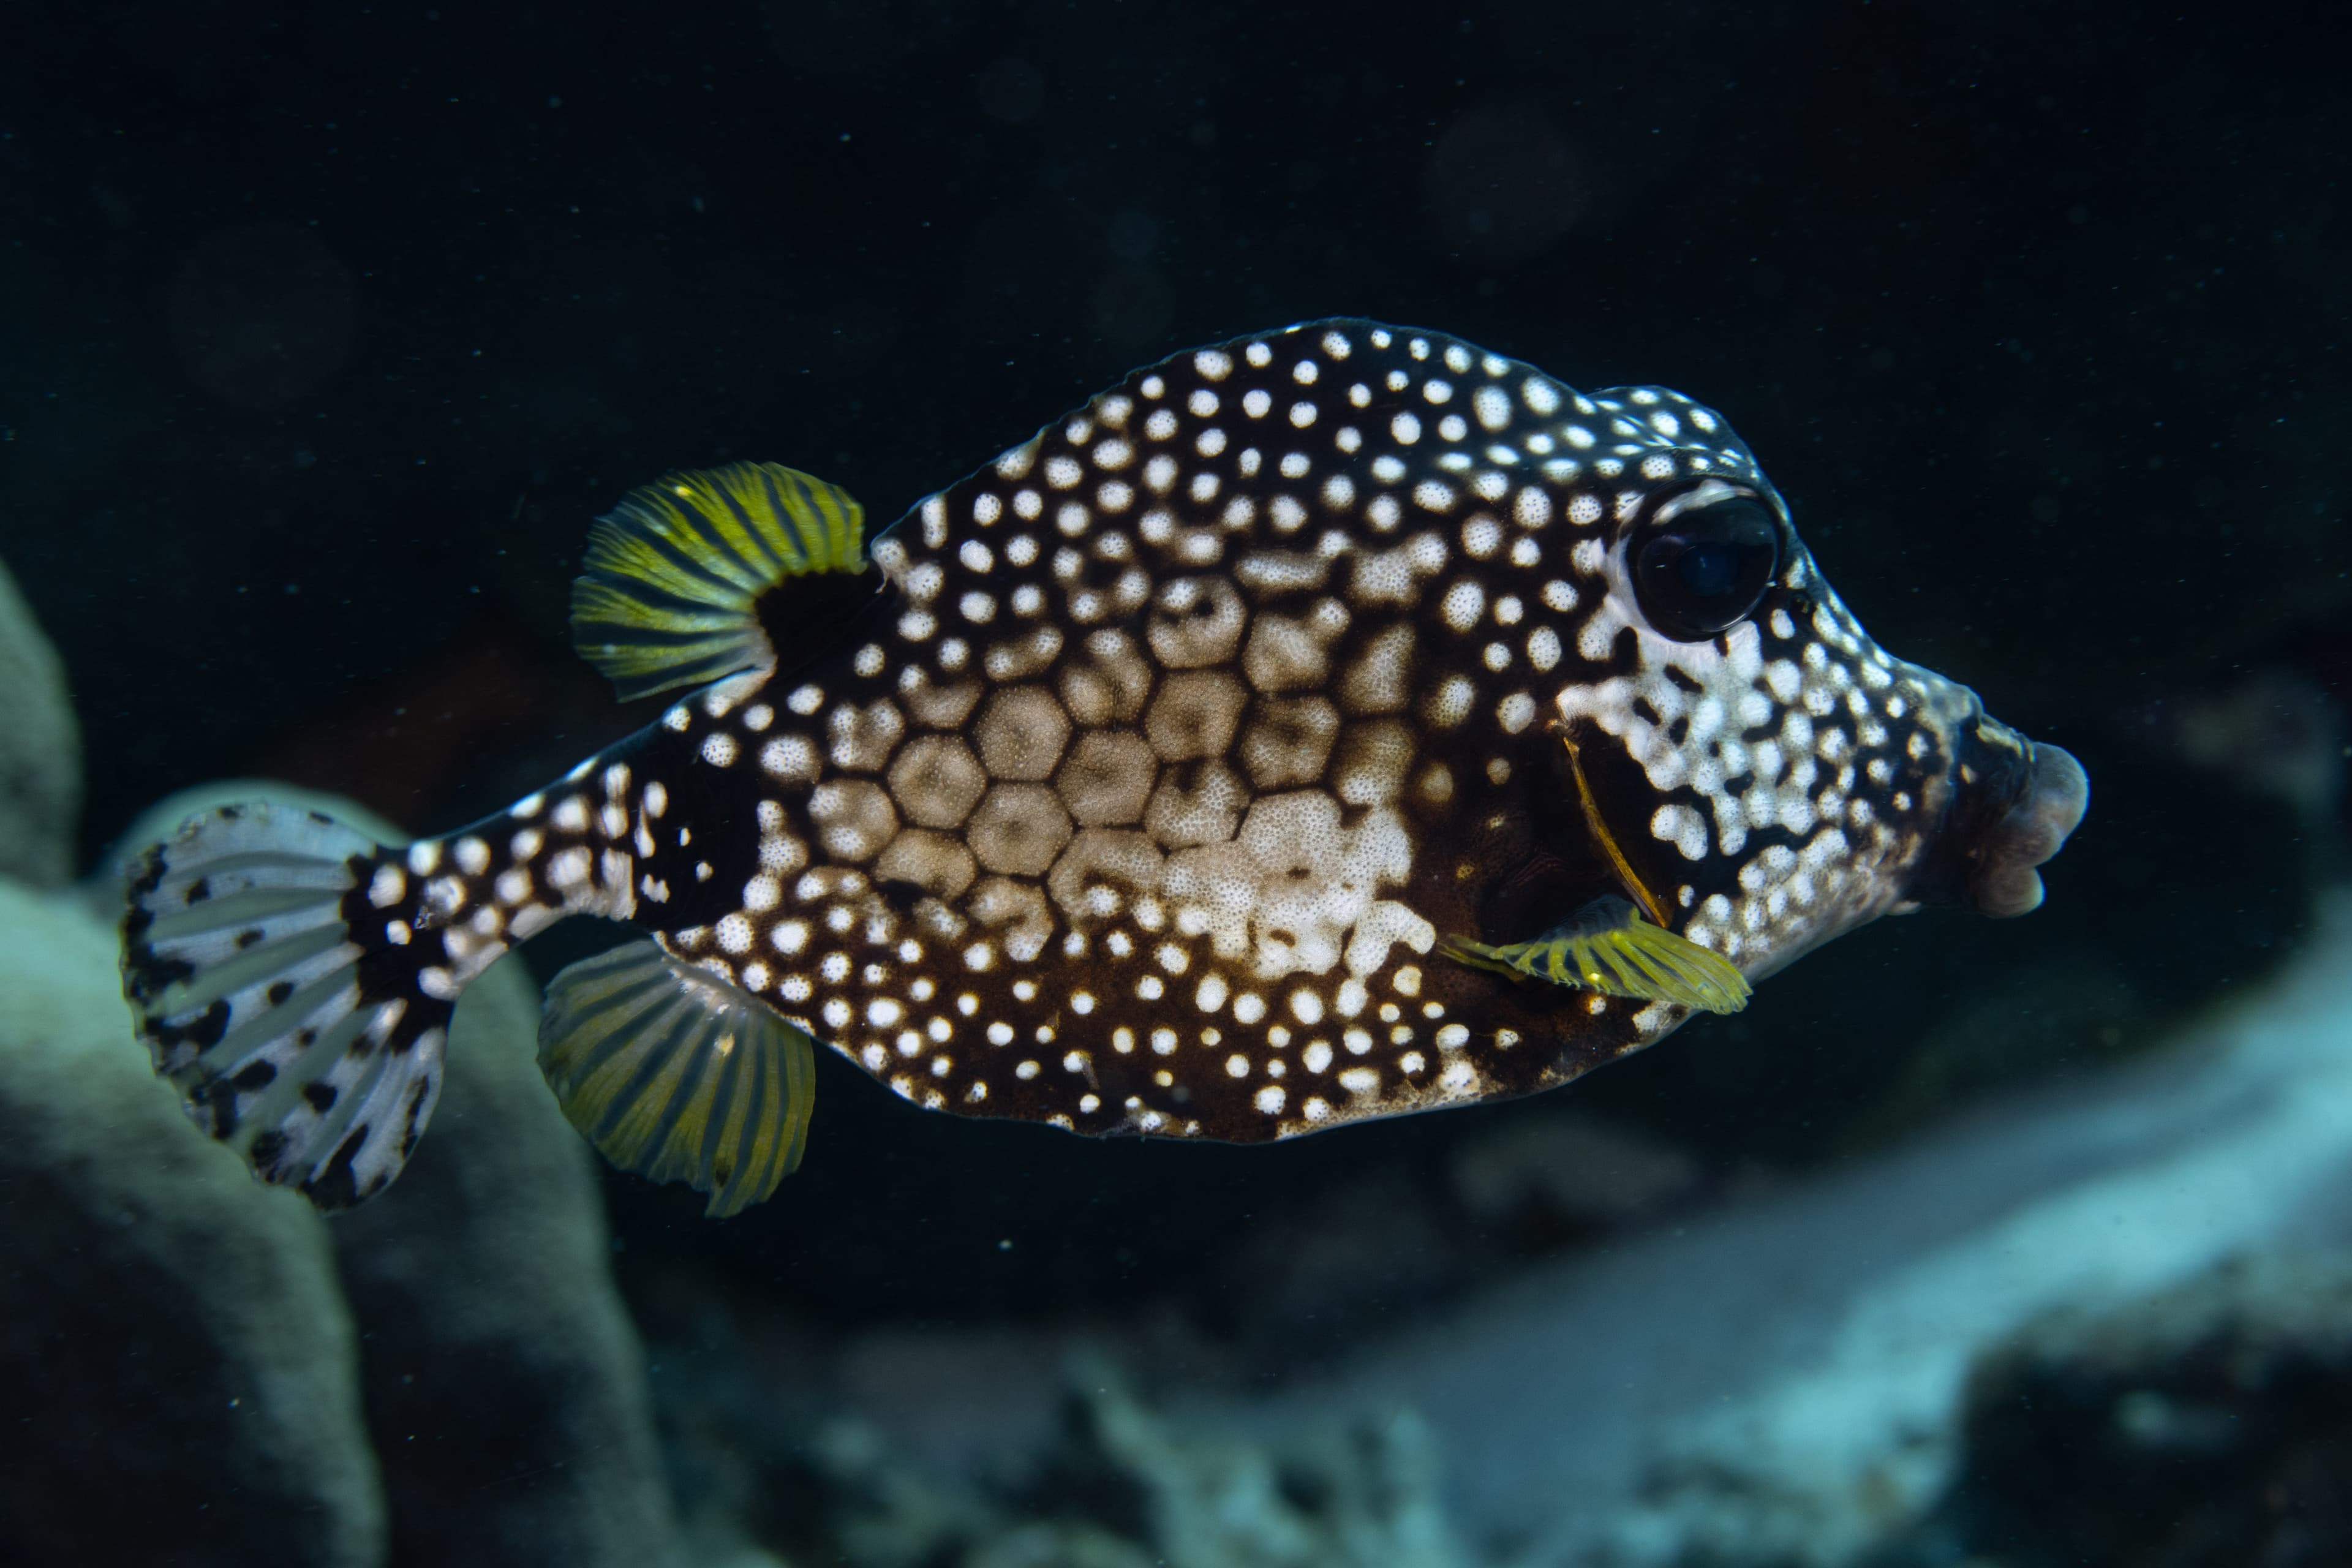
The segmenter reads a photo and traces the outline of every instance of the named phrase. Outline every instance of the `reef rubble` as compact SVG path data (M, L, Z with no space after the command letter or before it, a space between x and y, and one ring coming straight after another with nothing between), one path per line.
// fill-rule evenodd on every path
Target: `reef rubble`
M1413 1408L1427 1423L1446 1466L1446 1503L1459 1528L1517 1568L1660 1568L1681 1563L1848 1565L1895 1546L1929 1517L1969 1471L1972 1380L2057 1314L2116 1315L2235 1266L2266 1280L2261 1259L2352 1247L2352 894L2327 899L2304 951L2267 985L2128 1067L1991 1106L1808 1183L1545 1266L1254 1412L1260 1430L1355 1409Z

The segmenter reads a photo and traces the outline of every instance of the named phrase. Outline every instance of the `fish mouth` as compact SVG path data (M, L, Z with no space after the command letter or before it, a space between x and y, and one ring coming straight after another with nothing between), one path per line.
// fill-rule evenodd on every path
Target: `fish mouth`
M2085 813L2090 789L2086 773L2071 753L2053 744L2026 740L2027 774L2021 795L1985 833L1968 888L1971 903L1989 917L2008 918L2030 912L2041 904L2045 893L2038 868L2056 855Z
M1914 885L1913 897L1921 902L1964 903L1992 918L2013 918L2038 909L2045 895L2039 868L2057 854L2084 815L2090 795L2087 775L2073 755L2056 745L2033 741L1981 712L1968 724L1958 740L1952 778L1954 792L1937 846Z

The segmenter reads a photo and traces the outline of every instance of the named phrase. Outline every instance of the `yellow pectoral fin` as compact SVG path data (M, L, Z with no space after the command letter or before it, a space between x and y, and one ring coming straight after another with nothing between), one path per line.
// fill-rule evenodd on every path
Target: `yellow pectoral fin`
M1493 946L1461 938L1447 938L1444 943L1450 955L1469 965L1631 999L1663 1001L1706 1012L1727 1014L1744 1009L1752 991L1744 975L1724 956L1644 920L1628 906L1620 921L1599 930L1569 928L1536 941Z

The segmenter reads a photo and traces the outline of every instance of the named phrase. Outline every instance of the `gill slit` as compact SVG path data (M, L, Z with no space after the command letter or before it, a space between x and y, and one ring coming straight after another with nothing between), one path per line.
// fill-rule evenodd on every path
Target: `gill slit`
M1563 721L1555 725L1567 751L1584 819L1592 837L1607 857L1621 883L1654 925L1670 930L1665 911L1634 871L1601 817L1597 801L1581 765L1580 755L1570 727Z

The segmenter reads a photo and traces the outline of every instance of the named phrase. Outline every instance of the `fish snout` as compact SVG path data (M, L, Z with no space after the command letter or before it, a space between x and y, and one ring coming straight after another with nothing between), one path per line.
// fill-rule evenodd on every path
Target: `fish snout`
M2045 891L2037 868L2056 855L2085 813L2090 790L2087 776L2076 759L2059 746L2034 741L1979 712L1959 736L1951 780L1954 791L1942 830L1914 889L1919 902L1966 903L1989 917L2006 918L2030 913L2042 903Z

